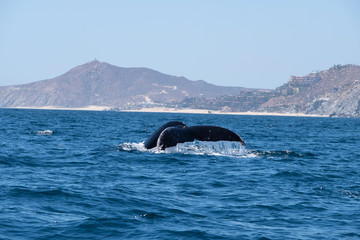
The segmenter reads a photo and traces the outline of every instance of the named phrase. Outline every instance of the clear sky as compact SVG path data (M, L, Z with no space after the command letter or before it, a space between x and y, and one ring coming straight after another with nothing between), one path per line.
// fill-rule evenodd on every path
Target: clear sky
M289 80L290 75L302 76L314 71L327 69L336 64L360 64L360 0L185 0L4 0L0 0L0 86L27 83L52 78L64 73L73 67L96 59L121 67L147 67L170 75L183 76L192 80L203 80L217 85L259 88L276 88Z

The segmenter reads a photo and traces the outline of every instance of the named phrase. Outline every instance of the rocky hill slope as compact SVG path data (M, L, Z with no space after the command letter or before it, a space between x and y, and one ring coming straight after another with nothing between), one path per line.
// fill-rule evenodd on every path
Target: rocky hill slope
M236 87L222 87L206 83L205 81L191 81L183 77L177 77L168 75L146 68L123 68L111 65L107 63L97 61L93 61L74 68L62 75L52 79L40 81L28 84L3 87L0 87L0 107L42 107L46 106L59 107L82 107L93 105L115 107L122 109L131 108L141 105L152 105L159 103L179 101L187 97L202 97L209 98L224 95L236 95L244 88Z
M289 81L275 90L256 90L244 89L236 96L220 96L212 98L187 98L178 103L177 106L184 107L191 107L228 112L244 112L248 111L263 112L288 113L295 113L321 115L339 117L360 117L360 66L354 65L337 65L327 70L309 74L305 76L291 76Z
M329 69L316 73L312 73L302 77L291 77L290 81L277 89L279 96L272 98L260 106L258 110L267 111L293 113L317 114L341 117L360 117L360 66L354 65L337 65Z

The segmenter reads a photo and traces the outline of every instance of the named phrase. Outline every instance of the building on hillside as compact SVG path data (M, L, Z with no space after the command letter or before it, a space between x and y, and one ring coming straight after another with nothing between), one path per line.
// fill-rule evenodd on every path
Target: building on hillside
M292 76L290 77L289 86L293 88L307 88L313 85L320 80L320 78L317 73L312 75L309 75L301 77L296 76Z

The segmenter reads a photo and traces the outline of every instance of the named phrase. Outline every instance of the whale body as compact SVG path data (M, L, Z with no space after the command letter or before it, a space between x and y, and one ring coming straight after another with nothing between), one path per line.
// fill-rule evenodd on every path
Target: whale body
M234 141L239 142L243 145L246 145L243 139L238 135L232 131L218 126L210 126L206 125L196 126L192 126L188 127L185 123L177 121L172 121L165 124L151 134L149 138L145 140L144 144L145 148L150 149L156 147L162 150L167 149L165 148L176 146L178 143L191 142L195 140L204 141Z

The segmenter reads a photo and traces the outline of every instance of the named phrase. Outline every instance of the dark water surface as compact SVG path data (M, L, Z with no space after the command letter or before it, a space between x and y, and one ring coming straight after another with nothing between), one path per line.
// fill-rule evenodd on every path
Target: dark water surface
M68 111L28 110L0 109L0 239L360 239L360 119L209 115ZM159 126L171 120L183 121L188 125L217 125L228 128L241 135L247 144L246 148L227 142L205 144L201 142L184 144L165 152L146 151L140 143Z

